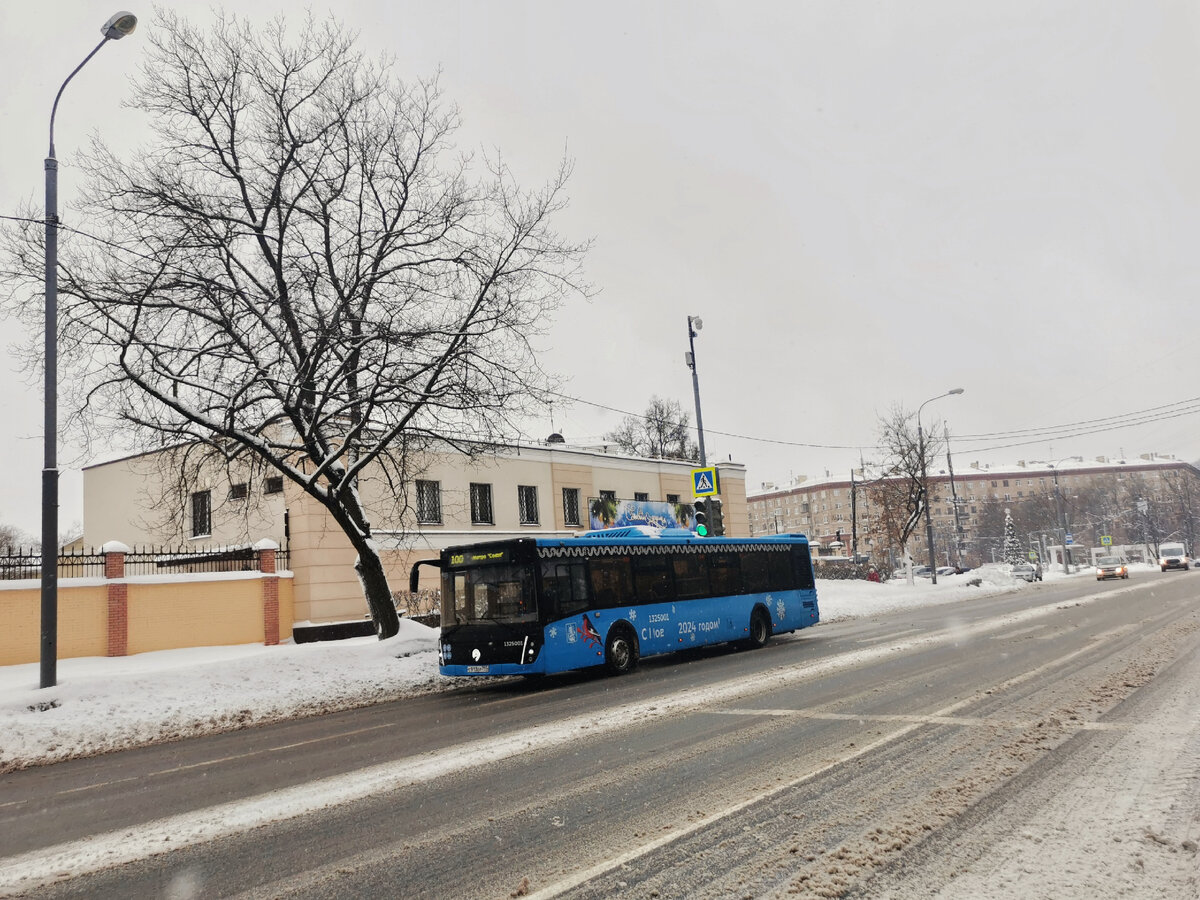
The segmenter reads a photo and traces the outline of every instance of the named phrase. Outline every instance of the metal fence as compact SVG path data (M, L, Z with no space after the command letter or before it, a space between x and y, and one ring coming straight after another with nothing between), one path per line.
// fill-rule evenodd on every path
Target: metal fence
M125 575L176 574L257 571L259 553L250 546L209 548L187 547L183 548L149 547L135 548L125 554ZM105 574L105 554L96 548L73 548L59 551L58 578L82 577L102 578ZM41 551L36 548L0 548L0 580L41 579ZM276 571L288 570L290 563L289 550L278 550L276 554Z
M41 579L41 550L37 548L5 547L0 549L0 580ZM58 559L58 577L103 577L105 566L104 554L94 549L80 548L60 549Z

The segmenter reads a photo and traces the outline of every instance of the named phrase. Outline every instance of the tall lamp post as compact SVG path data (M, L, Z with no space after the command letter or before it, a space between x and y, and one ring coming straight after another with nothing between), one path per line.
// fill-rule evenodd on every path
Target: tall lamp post
M101 27L103 39L71 73L63 83L55 98L50 119L48 156L45 160L45 276L44 351L45 378L44 389L44 464L42 476L41 617L40 686L46 688L56 685L57 641L58 488L57 447L57 180L57 164L54 142L54 123L59 101L68 83L107 42L120 39L134 31L138 19L131 12L119 11Z
M937 584L936 571L937 567L934 552L933 528L931 520L930 505L930 494L928 482L925 446L921 421L921 415L924 405L942 398L963 393L964 388L955 388L947 392L924 401L918 408L917 416L918 432L918 446L921 462L922 486L924 493L924 515L926 527L931 583Z
M688 315L687 319L689 336L689 351L684 358L692 373L698 438L698 446L700 458L700 467L707 466L702 424L701 409L697 370L694 351L694 339L702 328L702 321L700 317Z
M1063 541L1062 548L1062 564L1064 573L1069 575L1071 560L1070 552L1066 542L1067 528L1062 495L1059 484L1058 475L1058 464L1065 460L1073 457L1065 457L1048 464L1052 470L1057 513Z

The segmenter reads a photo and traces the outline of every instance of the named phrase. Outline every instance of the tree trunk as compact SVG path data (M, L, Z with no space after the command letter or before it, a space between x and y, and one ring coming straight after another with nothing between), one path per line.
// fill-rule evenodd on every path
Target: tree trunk
M380 640L394 636L399 630L399 619L379 554L370 541L364 540L355 545L359 556L354 568L359 576L373 621Z

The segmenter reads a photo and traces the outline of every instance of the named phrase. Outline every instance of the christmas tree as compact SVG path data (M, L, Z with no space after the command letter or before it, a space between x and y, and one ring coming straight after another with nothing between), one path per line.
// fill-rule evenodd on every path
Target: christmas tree
M1003 549L1003 557L1005 562L1011 565L1024 561L1024 552L1021 544L1017 536L1015 526L1011 514L1011 510L1005 509L1005 519Z

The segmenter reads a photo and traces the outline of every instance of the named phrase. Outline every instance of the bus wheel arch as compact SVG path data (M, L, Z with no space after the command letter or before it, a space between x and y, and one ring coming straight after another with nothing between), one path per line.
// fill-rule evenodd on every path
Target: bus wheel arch
M751 612L749 627L749 635L745 642L747 647L754 649L760 648L768 642L773 633L771 618L765 606L757 604Z
M640 649L637 634L628 622L619 621L610 628L605 643L604 663L609 674L622 675L630 673L637 667L640 655Z

